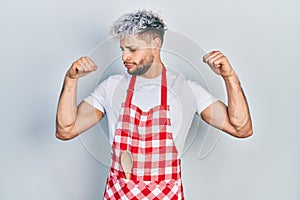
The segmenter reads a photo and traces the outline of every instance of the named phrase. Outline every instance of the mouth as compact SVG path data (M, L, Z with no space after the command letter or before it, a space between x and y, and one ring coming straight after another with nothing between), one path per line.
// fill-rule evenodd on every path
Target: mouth
M133 63L124 63L125 67L128 69L132 68L134 65Z

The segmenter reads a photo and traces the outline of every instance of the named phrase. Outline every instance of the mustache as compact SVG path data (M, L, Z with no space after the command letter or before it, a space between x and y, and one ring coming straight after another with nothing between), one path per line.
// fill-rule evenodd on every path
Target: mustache
M137 63L133 62L123 62L125 66L126 65L128 64L129 65L137 65Z

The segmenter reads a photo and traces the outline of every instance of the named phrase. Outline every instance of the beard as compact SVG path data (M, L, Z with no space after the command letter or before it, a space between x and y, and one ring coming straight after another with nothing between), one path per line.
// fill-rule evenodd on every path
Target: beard
M151 54L148 58L145 58L141 60L138 64L134 63L137 67L132 71L130 71L130 69L127 70L130 75L138 76L141 75L145 74L149 69L151 66L153 62L154 58L153 54L152 56Z

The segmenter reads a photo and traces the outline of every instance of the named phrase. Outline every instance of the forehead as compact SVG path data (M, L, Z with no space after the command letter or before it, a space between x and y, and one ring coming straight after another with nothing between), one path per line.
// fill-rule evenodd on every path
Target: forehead
M147 42L136 35L129 35L131 36L124 37L120 39L120 45L121 47L132 46L138 46L142 47L145 46L149 46L149 44L147 44Z

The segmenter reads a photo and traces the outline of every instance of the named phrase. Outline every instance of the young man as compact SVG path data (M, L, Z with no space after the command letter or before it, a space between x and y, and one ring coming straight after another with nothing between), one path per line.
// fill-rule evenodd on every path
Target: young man
M228 98L228 106L213 97L197 83L189 80L181 75L167 71L168 66L164 66L159 53L163 43L165 25L160 17L149 11L138 11L133 13L125 14L118 19L113 26L112 35L120 40L120 47L123 52L122 59L127 70L128 74L110 76L97 87L94 92L77 106L76 99L76 91L78 79L97 69L96 65L89 57L83 57L75 61L67 72L59 102L57 114L56 133L57 138L64 140L72 139L91 127L101 120L106 113L108 119L112 156L110 172L107 181L104 199L184 199L181 177L180 157L183 150L184 143L195 113L199 114L207 123L236 137L243 138L252 135L252 125L247 102L237 76L226 57L220 51L212 51L203 57L203 61L208 64L213 71L224 79L226 86ZM121 164L121 158L122 152L130 152L133 166L130 172L130 178L126 177Z

